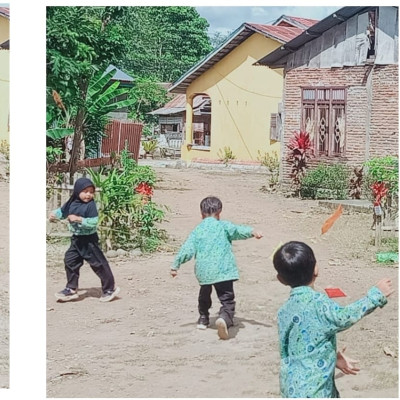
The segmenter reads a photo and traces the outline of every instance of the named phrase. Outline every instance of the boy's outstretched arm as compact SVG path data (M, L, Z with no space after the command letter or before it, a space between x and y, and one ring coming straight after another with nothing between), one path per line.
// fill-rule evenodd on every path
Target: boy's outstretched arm
M174 260L170 273L173 278L177 275L177 271L180 267L180 265L190 260L195 254L195 246L194 233L192 232L184 243L181 247L179 251Z
M370 313L378 307L383 307L387 302L387 297L391 295L394 291L390 279L384 278L369 290L366 296L353 303L343 307L330 299L325 302L322 302L320 312L321 316L325 319L327 333L329 334L341 331L347 329L353 325L366 315Z
M257 231L254 230L251 226L245 225L237 225L232 223L228 221L221 221L228 236L231 241L234 240L240 240L247 239L253 237L257 238L258 239L262 237L263 236L261 232Z

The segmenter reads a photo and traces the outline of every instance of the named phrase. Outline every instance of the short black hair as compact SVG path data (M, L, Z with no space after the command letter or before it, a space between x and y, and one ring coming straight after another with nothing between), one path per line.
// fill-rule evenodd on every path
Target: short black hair
M206 216L214 215L222 211L222 203L220 199L216 197L212 196L210 196L203 199L200 204L200 208L202 215L208 215Z
M273 264L279 275L285 283L292 287L303 286L309 285L312 282L316 261L313 250L306 243L295 241L290 241L281 246L275 253L273 257Z

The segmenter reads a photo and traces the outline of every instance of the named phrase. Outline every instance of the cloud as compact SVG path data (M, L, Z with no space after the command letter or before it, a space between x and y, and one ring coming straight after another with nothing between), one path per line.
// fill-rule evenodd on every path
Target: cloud
M268 11L267 7L251 7L251 13L254 18L266 18L268 15Z
M286 6L282 7L272 6L265 7L257 6L253 6L249 7L245 6L205 6L196 8L200 15L206 19L210 23L209 33L219 32L224 33L231 32L238 28L242 23L247 22L269 24L273 22L281 16L284 15L315 19L320 20L336 11L340 6L325 7L299 6Z

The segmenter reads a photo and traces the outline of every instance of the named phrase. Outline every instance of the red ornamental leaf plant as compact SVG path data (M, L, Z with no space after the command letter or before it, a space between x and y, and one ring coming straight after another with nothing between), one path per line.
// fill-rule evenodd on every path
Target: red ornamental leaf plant
M306 172L307 165L307 161L314 155L313 145L308 132L304 131L295 131L292 137L291 137L287 146L288 149L287 160L291 165L291 172L290 176L292 180L292 185L297 195L299 193L301 185L301 181L304 176Z
M386 186L384 182L375 182L371 187L372 190L375 198L374 201L374 206L379 206L386 197L389 189Z

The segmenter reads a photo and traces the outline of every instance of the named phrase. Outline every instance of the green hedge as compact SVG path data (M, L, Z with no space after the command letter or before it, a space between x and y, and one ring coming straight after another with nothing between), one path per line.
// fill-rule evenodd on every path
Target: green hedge
M350 174L347 167L339 164L335 165L331 165L319 164L316 168L308 170L301 182L301 186L300 193L302 197L316 199L335 199L340 200L348 198L348 191Z

